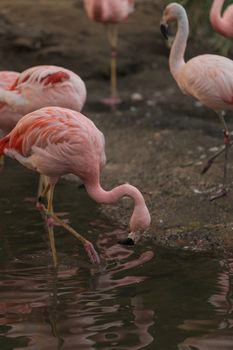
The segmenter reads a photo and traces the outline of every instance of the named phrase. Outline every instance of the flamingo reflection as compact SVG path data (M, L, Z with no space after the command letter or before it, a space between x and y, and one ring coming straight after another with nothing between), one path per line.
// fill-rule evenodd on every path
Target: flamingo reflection
M136 276L131 269L140 267L152 259L154 255L152 251L146 251L135 257L132 249L116 244L116 237L124 233L119 231L115 230L101 235L100 234L97 243L99 251L103 252L102 258L106 261L107 266L105 272L93 276L90 280L90 284L91 290L85 291L76 295L76 300L68 305L65 310L66 316L66 321L63 325L63 332L64 344L70 349L76 349L77 343L81 349L90 350L94 350L100 348L104 350L117 349L122 350L127 343L127 350L136 350L141 349L148 345L154 340L148 329L154 324L154 311L144 306L144 301L142 296L136 295L134 289L134 296L129 295L121 296L123 290L131 285L137 285L146 281L146 276ZM130 343L127 339L131 339Z
M150 330L154 323L154 311L145 306L145 299L136 291L138 286L146 282L147 276L137 274L141 267L152 259L154 255L150 249L137 254L135 250L116 244L116 233L119 237L123 232L114 230L98 236L98 247L106 264L104 272L98 274L93 270L72 269L67 266L64 272L58 271L57 275L47 271L30 271L26 277L24 273L21 278L15 278L11 275L6 280L0 279L0 299L5 301L2 307L3 323L11 327L4 335L8 337L25 336L28 341L25 349L29 350L46 349L49 344L49 349L72 349L93 350L100 348L104 350L117 349L122 350L127 342L128 350L139 350L152 343L153 339ZM11 292L10 281L14 283ZM10 317L14 313L14 318Z

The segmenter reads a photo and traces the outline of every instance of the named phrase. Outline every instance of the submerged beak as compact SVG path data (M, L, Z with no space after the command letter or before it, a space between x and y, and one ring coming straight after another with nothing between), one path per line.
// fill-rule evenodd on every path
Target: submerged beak
M168 26L167 24L161 23L160 26L160 30L165 39L168 40L169 36L168 30Z
M132 246L136 244L140 239L140 233L134 232L130 232L127 238L125 239L119 240L118 243L124 245Z

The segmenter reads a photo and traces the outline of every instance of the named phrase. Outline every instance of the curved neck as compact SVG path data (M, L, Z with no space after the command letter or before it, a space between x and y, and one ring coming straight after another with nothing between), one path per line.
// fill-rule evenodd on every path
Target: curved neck
M84 182L87 191L91 198L97 202L102 203L109 204L114 203L120 199L124 196L130 196L134 201L134 207L133 212L130 219L129 225L131 232L139 232L144 231L149 227L151 220L150 214L146 205L143 197L140 191L135 187L131 185L127 184L120 185L109 191L105 191L101 186L98 180L100 179L95 179L94 181L90 181Z
M169 61L170 70L175 79L176 79L177 75L178 74L181 67L185 64L184 57L187 41L189 33L189 25L187 16L185 12L184 12L180 14L180 15L177 19L177 27L178 25L177 31L174 42L173 43L170 54Z
M222 24L222 20L221 13L224 1L225 0L214 0L210 11L210 18L211 24L212 24L214 28L218 29Z
M135 206L145 205L145 202L143 197L140 191L135 187L131 185L127 184L120 185L109 191L105 191L101 186L99 183L94 184L92 183L85 183L85 186L88 193L92 199L99 203L108 204L114 203L118 201L120 199L125 196L127 196L131 197L134 201Z

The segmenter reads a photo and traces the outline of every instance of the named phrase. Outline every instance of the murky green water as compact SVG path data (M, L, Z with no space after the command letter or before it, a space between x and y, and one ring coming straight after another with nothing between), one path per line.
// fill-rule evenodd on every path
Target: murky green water
M47 240L47 234L40 215L29 198L34 195L37 184L37 176L12 163L1 173L0 190L0 208L1 212L0 229L0 350L19 349L45 350L49 349L112 350L135 350L139 349L154 350L198 350L233 349L232 288L233 261L220 261L203 255L157 249L147 241L133 249L119 246L116 241L123 232L105 221L95 204L86 197L85 190L73 183L61 182L57 188L55 199L55 210L69 213L63 217L68 218L76 228L92 240L100 253L103 261L103 271L98 271L90 265L84 251L74 238L60 228L56 228L57 246L60 264L57 274L53 268Z

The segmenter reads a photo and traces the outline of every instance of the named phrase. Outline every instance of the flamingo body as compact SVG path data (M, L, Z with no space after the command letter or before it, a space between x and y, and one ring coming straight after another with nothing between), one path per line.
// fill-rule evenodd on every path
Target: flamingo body
M194 97L208 107L216 111L227 110L233 110L233 61L224 57L206 54L195 57L190 60L181 68L176 77L177 82L183 93Z
M210 13L210 21L215 31L226 37L231 38L233 38L233 4L229 5L225 10L222 16L221 15L222 8L224 3L224 0L214 0L212 4L211 10Z
M133 198L135 204L130 223L130 227L132 232L145 230L150 225L150 215L141 192L136 187L126 184L117 187L110 191L105 191L100 184L100 173L105 163L104 136L96 127L92 121L78 112L63 108L55 107L47 107L33 112L23 117L12 131L0 141L0 155L4 153L16 159L25 166L49 177L50 184L55 185L60 176L70 173L73 173L81 178L91 198L100 203L113 203L125 195Z
M128 16L133 10L133 0L85 0L84 2L86 11L89 18L94 21L105 23L118 23L125 20Z
M72 172L78 172L83 179L93 177L92 172L97 172L102 168L105 163L104 142L103 134L96 128L92 121L80 113L66 109L52 107L48 107L24 116L18 123L7 138L8 139L7 148L16 152L27 159L25 165L37 171L42 174L53 178L54 182L62 175Z
M80 77L71 71L61 67L41 65L43 66L36 66L28 69L21 73L10 90L0 89L0 102L12 110L18 113L19 119L24 115L37 109L47 106L58 106L70 108L79 111L81 110L86 99L86 90L84 82L82 81ZM15 120L11 119L9 122L13 129Z

